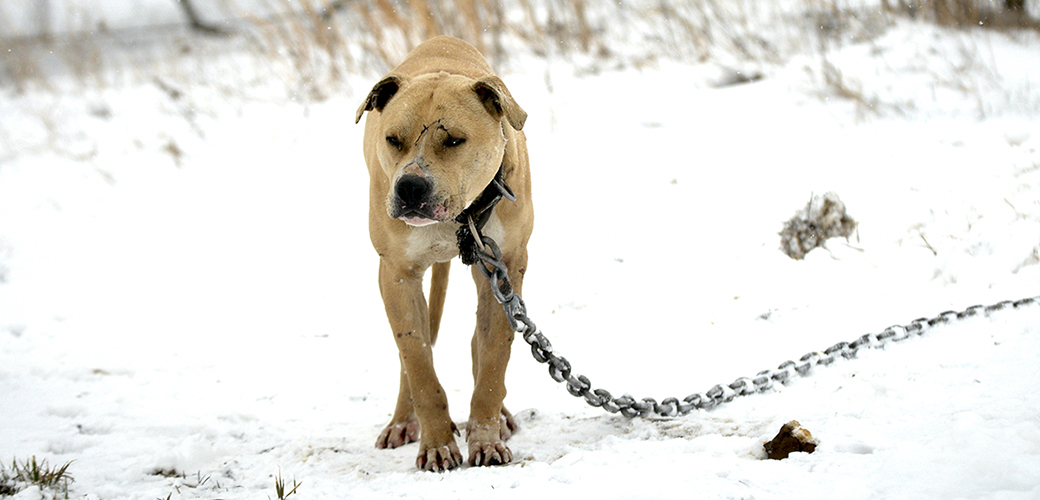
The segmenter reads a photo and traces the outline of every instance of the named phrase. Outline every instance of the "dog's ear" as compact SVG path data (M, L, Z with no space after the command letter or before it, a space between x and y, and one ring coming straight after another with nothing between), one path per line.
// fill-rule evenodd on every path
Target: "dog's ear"
M365 111L370 111L375 110L382 111L388 102L397 92L400 88L403 82L402 78L396 75L391 74L386 76L374 86L365 100L359 107L356 114L356 123L358 123Z
M504 116L513 128L518 131L522 129L528 114L516 103L501 79L496 76L490 76L479 80L473 85L473 89L490 114L500 119Z

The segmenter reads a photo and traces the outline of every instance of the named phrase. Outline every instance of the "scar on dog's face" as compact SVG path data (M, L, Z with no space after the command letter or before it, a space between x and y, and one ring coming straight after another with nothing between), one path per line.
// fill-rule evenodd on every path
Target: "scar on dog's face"
M358 114L367 109L381 110L380 125L383 138L377 147L377 156L390 185L386 200L388 216L418 226L453 219L475 200L495 175L502 164L506 142L503 126L521 126L526 115L515 103L495 76L491 82L438 72L407 79L391 76L378 83ZM513 114L522 116L517 121L509 117L508 106L515 108ZM509 125L502 121L504 115Z

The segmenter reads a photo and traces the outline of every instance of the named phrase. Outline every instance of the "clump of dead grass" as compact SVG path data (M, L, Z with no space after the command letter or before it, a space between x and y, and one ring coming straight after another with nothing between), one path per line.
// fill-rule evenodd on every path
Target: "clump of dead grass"
M850 238L858 224L853 218L846 213L845 205L835 193L829 192L821 196L813 196L803 210L798 211L785 225L780 234L781 238L781 250L791 258L797 260L802 260L812 250L819 247L825 247L826 241L831 238L839 237Z
M912 18L923 18L941 25L968 28L978 27L1003 30L1012 29L1025 29L1040 30L1040 23L1030 17L1026 9L1025 0L1001 0L996 2L979 0L880 0L885 9L906 15Z
M863 41L880 34L893 16L924 18L944 25L1001 28L1036 25L1023 8L1010 8L1024 0L870 0L854 5L833 0L803 0L799 2L748 0L618 0L610 2L572 0L261 0L247 10L234 0L220 0L214 4L224 19L203 19L199 9L177 26L108 29L102 20L86 18L76 33L31 35L0 40L7 51L0 51L0 82L9 81L18 93L30 88L50 89L55 66L60 67L84 85L106 85L120 82L123 75L111 76L112 66L128 64L117 55L121 50L137 51L129 65L140 74L135 81L149 81L157 76L194 78L204 65L240 80L212 85L238 85L281 80L292 95L319 101L349 85L347 75L383 73L400 61L411 47L437 34L457 36L475 45L499 70L508 70L515 54L527 53L550 58L563 58L584 64L583 72L651 65L660 59L691 61L725 60L739 66L779 63L795 53L827 52L842 44ZM255 51L257 63L245 68L224 55L245 46ZM12 32L10 24L0 8L0 31Z

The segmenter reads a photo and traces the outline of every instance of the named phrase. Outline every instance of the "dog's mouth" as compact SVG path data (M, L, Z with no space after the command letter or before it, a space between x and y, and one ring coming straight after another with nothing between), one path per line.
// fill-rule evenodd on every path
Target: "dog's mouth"
M393 218L398 219L413 227L421 227L437 223L448 219L448 210L444 203L436 204L425 202L413 207L397 205L396 213L392 215Z
M465 203L461 208L454 212L448 207L458 207L460 200L458 196L450 196L439 201L433 201L432 193L424 192L424 196L409 202L408 189L402 189L402 183L399 182L395 194L391 199L390 218L401 220L412 227L420 227L450 220L457 220L458 215L475 209L478 214L490 209L497 203L498 199L504 197L510 200L515 200L515 196L501 178L501 169L498 175L484 190L478 197ZM405 185L410 181L406 180Z
M414 227L421 227L437 223L438 221L431 219L419 217L402 217L401 220L407 224Z
M415 213L410 213L398 217L398 219L413 227L420 227L430 225L439 222L437 219Z

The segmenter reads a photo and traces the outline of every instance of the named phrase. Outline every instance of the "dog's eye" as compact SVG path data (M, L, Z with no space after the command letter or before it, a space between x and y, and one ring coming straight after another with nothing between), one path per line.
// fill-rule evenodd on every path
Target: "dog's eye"
M394 136L387 136L386 139L388 145L396 149L401 150L402 144L398 138Z
M445 148L451 148L459 146L467 140L463 138L457 138L449 136L443 143Z

